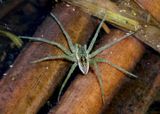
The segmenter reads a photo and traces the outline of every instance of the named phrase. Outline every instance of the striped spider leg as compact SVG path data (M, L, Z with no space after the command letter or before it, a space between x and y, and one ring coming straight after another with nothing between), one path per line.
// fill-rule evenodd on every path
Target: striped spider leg
M59 101L62 91L64 88L68 80L75 69L78 66L81 71L84 75L88 73L90 65L91 64L93 64L95 69L96 75L99 83L102 96L103 104L104 102L104 90L102 80L98 67L97 63L100 62L104 62L108 64L122 72L128 75L133 77L137 77L137 76L118 66L105 59L100 58L96 58L95 56L100 53L104 50L123 40L124 39L133 34L134 33L129 33L125 35L117 40L103 46L93 52L91 52L96 40L101 27L102 27L102 25L105 20L106 16L105 15L103 19L100 23L91 42L87 49L87 45L83 45L77 44L73 45L72 41L69 35L65 30L61 23L60 22L53 13L50 13L51 17L56 21L63 33L67 41L69 46L69 50L67 49L62 45L53 41L47 40L48 39L39 38L24 36L19 36L23 39L29 39L35 41L44 42L52 45L57 47L63 51L64 53L65 54L55 56L51 55L34 61L32 63L42 62L43 61L47 60L64 59L73 62L73 63L62 85L59 92L58 97L58 101Z

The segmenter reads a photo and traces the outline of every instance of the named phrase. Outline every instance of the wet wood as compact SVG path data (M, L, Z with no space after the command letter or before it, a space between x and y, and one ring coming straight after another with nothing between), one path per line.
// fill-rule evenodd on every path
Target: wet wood
M133 35L137 36L135 37L139 39L146 44L154 49L158 52L160 53L160 29L154 26L146 25L146 27L145 27L141 30L140 30L136 33Z
M131 81L135 81L126 76L121 72L112 67L107 64L103 63L99 63L99 67L103 80L103 84L105 91L105 105L102 104L102 99L100 89L94 70L90 70L88 74L84 76L80 74L78 75L67 91L62 98L60 102L56 107L51 110L49 114L99 114L105 106L107 106L111 101L114 96L118 91L121 86L125 80L125 79L129 79ZM133 69L136 64L139 60L143 54L144 50L144 48L142 44L134 38L132 37L131 37L127 39L102 52L99 56L100 57L105 58L122 67L128 70L129 70ZM107 43L109 38L110 43L113 39L121 37L119 36L125 35L120 31L116 30L112 30L109 35L105 35L100 42L101 46Z
M125 16L120 15L119 11L121 10L112 2L108 0L86 0L88 1L84 0L80 0L82 1L76 0L63 0L71 4L79 7L86 12L95 16L102 19L104 16L104 14L108 15L106 17L106 21L108 21L108 22L121 28L133 31L137 31L141 27L140 23L136 20L134 20Z
M115 96L111 103L103 113L106 114L117 114L121 113L126 114L146 114L147 111L150 105L153 101L154 100L156 95L160 89L160 71L159 73L160 65L160 57L155 53L152 52L154 51L148 51L148 52L144 54L144 56L136 69L136 74L140 76L137 80L131 81L127 81L126 79L126 82L122 87L117 95L115 95Z
M159 21L160 23L160 14L159 16L160 8L160 4L159 0L135 0L137 3L138 4L144 9L146 10L158 20L156 21Z
M144 24L157 26L160 27L160 25L156 19L155 21L155 18L151 15L150 14L150 13L140 7L135 1L136 0L127 1L129 0L125 0L121 1L116 1L114 2L117 6L119 9L119 13L122 15L135 20L138 21L139 21L140 24Z
M159 67L160 61L159 63L160 57L159 59L159 54L153 52L153 50L144 55L144 57L136 71L138 71L137 74L144 77L142 77L134 82L128 82L123 86L122 87L119 93L119 94L116 95L111 103L103 113L108 114L122 113L127 114L143 114L147 112L149 107L154 101L156 94L158 94L160 90L160 80ZM160 42L155 40L159 40L159 29L158 31L156 27L150 26L149 29L147 25L145 29L144 27L144 32L142 29L141 34L144 34L140 36L142 37L146 37L144 38L151 39L147 41L151 43L157 42L155 43L159 43ZM150 1L136 0L143 3L140 4L142 5L140 6L147 10L159 21L158 16L159 6L157 6L159 2L155 0L151 1ZM153 44L152 47L154 46L158 46L156 47L159 48L159 45Z
M67 61L46 61L41 63L35 64L31 64L30 62L39 58L45 57L50 54L57 55L62 53L58 49L46 44L42 43L30 43L22 52L17 59L10 70L5 74L7 74L0 82L0 114L35 114L39 109L43 105L54 90L56 86L59 82L65 75L70 65ZM80 11L74 11L74 7L67 7L66 4L60 4L55 7L53 12L60 20L73 39L72 38L73 42L79 42L83 43L87 41L94 28L96 24L92 22L90 16L85 14ZM51 17L47 17L43 24L39 28L34 36L44 37L58 42L66 46L66 42L61 30L55 22Z
M82 1L76 0L63 0L69 3L77 6L84 10L84 11L102 19L105 12L107 14L106 21L119 28L125 30L137 31L140 29L144 30L144 32L140 31L139 35L136 35L136 39L137 38L160 53L160 47L159 49L160 43L160 37L158 34L158 37L153 34L150 32L148 34L148 31L155 31L154 33L159 34L160 29L159 30L160 25L153 17L139 7L138 6L138 5L133 2L135 1L125 1L127 0L122 1L118 1L114 3L108 0L104 1L105 0L94 1L96 0L80 0ZM145 36L156 36L150 38ZM108 4L109 2L109 6L104 4ZM151 7L154 7L154 3L153 6ZM147 26L146 28L144 27ZM106 7L107 6L109 7Z
M155 57L150 56L151 64L151 65L142 66L141 70L148 69L144 71L138 71L141 72L136 74L140 76L137 80L125 80L121 79L121 81L117 78L115 79L119 81L119 82L116 83L117 89L115 89L114 81L111 80L107 81L108 85L113 85L111 86L110 87L111 92L108 92L106 99L107 104L103 108L102 107L100 103L101 99L100 90L99 91L99 96L95 93L97 93L98 84L94 87L92 79L88 78L90 75L85 77L81 76L80 75L67 91L63 97L61 102L59 106L56 107L49 113L54 114L67 114L65 113L72 114L76 113L79 114L83 113L86 114L96 114L101 112L109 114L107 113L113 114L117 113L132 114L144 114L148 109L148 108L152 102L160 87L160 82L158 71L159 73L159 62L156 62L156 66L154 66L155 62ZM150 26L149 28L147 25L143 32L143 30L136 34L139 39L144 39L149 38L151 39L146 42L154 43L153 40L158 40L159 29L154 26ZM105 74L110 74L111 70L109 68L108 72L103 73ZM155 46L159 47L159 45L155 44L154 45L150 45L151 47ZM159 61L158 57L156 57L156 61ZM102 111L102 109L105 107L107 109ZM151 71L146 71L149 69L153 70ZM99 102L97 103L96 101L98 98ZM157 25L156 22L152 25ZM124 52L128 53L129 52L125 50ZM137 51L134 51L139 54L141 54ZM119 92L118 87L121 88ZM93 96L92 91L94 91L94 95ZM119 54L122 51L118 51ZM112 102L112 97L114 98ZM108 104L110 104L109 107L107 105ZM114 58L116 55L114 55L113 60ZM122 55L117 55L117 56L121 56ZM144 13L140 13L141 15ZM146 21L147 23L147 19L146 17ZM127 57L128 55L123 58ZM106 68L101 68L104 69ZM126 84L121 84L124 83Z

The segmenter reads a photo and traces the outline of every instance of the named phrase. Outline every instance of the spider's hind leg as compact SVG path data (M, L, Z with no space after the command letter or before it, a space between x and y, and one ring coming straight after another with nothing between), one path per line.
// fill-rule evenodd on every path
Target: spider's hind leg
M112 63L112 62L106 59L100 58L94 58L96 62L101 62L106 63L110 65L120 71L128 75L129 76L136 78L139 77L135 75L121 67L117 65Z
M102 102L104 105L105 101L105 96L104 91L103 82L100 71L99 70L97 63L95 60L91 60L90 63L94 65L94 70L96 74L99 84L102 97Z
M77 66L77 65L76 61L71 67L68 74L67 75L67 76L62 84L62 85L58 94L58 102L59 102L61 94L68 80Z

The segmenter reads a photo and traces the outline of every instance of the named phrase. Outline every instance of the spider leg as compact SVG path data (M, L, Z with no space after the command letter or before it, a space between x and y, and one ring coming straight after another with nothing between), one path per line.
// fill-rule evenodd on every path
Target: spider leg
M119 42L123 40L129 36L131 36L131 35L135 33L133 32L129 32L131 33L128 33L120 38L118 38L118 39L114 41L99 48L95 51L90 54L89 57L91 58L102 52L104 50L111 47Z
M57 47L62 50L62 51L68 55L72 54L71 53L71 52L67 50L64 46L56 42L45 39L44 38L36 37L22 36L18 36L22 39L28 39L34 41L43 42Z
M17 47L21 47L22 43L21 39L17 36L13 34L10 32L2 30L0 30L0 34L1 34L7 37L13 42L15 43Z
M62 31L66 38L69 46L72 52L74 52L74 46L71 39L69 35L64 28L60 22L57 18L53 13L50 13L51 17L56 21Z
M129 76L136 78L139 77L131 73L126 70L115 64L114 64L108 60L107 59L99 58L94 58L96 62L103 62L108 64L120 71L128 75Z
M68 74L63 83L60 89L58 96L58 102L59 102L61 94L68 80L73 72L77 66L77 65L76 61L71 67L71 69L70 69Z
M89 54L92 49L98 36L98 34L100 30L100 28L101 28L103 23L104 23L106 17L106 13L98 27L94 36L90 44L89 45L88 49L87 50Z
M47 56L43 58L41 58L37 60L30 62L32 63L36 63L48 60L52 60L55 59L53 60L58 59L64 59L70 61L75 62L75 60L69 56L65 55L59 55L55 56L49 55L51 56Z
M104 91L103 83L102 79L101 74L99 70L98 66L95 60L92 60L91 63L92 64L94 65L94 69L99 83L102 97L102 102L105 103L105 99L104 96L105 98Z

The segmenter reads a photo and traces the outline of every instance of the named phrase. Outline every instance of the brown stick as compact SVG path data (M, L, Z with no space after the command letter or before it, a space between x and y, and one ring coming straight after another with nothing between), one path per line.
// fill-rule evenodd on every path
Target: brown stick
M111 2L109 1L111 0L80 0L82 1L76 0L63 0L65 1L72 4L73 5L80 7L82 10L95 16L99 18L103 19L105 13L106 15L106 21L108 21L108 22L121 28L133 31L137 31L141 27L140 23L136 20L134 20L130 18L128 18L119 14L118 12L117 14L119 8L114 6L117 6Z
M160 75L159 71L160 67L160 57L157 55L150 52L145 54L137 69L138 72L136 74L140 76L137 80L128 82L123 85L119 92L120 93L116 95L109 106L104 112L104 114L120 114L118 113L127 114L145 114L148 109L150 105L153 101L160 87Z
M6 76L0 81L0 114L35 114L37 111L45 102L54 90L59 81L65 76L70 65L65 61L46 61L41 63L35 64L30 64L31 61L41 58L50 54L57 55L62 53L58 49L46 44L40 43L32 43L28 45L20 55L13 66L13 68L8 71ZM60 20L73 39L72 38L73 42L86 42L94 28L94 26L91 22L90 16L84 14L80 11L75 12L72 7L67 7L66 4L60 4L55 8L54 13ZM65 37L63 36L62 32L58 26L52 18L48 17L45 21L40 27L34 36L44 37L58 42L62 44L66 45Z
M160 8L160 4L159 0L151 0L153 1L149 0L135 0L142 8L146 10L154 16L157 20L158 21L160 21L160 14L159 16Z
M123 4L116 7L118 8L116 8L115 8L115 4L109 0L87 0L64 0L69 3L70 3L79 7L86 12L87 12L91 14L100 18L103 18L104 13L107 15L106 20L107 21L111 23L113 25L121 29L129 30L133 31L137 31L139 32L138 34L140 35L136 35L136 39L137 38L154 49L160 53L160 47L159 49L160 41L160 36L158 35L160 30L159 28L160 26L155 19L152 18L152 16L149 16L151 18L141 18L144 17L142 16L147 17L148 13L147 13L138 7L137 4L135 6L135 2L133 5L133 1L125 1L117 2L117 4ZM153 37L149 38L148 36L153 36L155 35L151 32L148 33L148 31L155 31L154 33L158 34L155 36L157 37ZM109 1L110 6L106 8L105 5L106 3L107 5ZM117 9L119 9L120 10L118 11L122 13L113 12L118 10ZM138 31L141 27L142 31ZM145 26L144 28L144 24L146 24ZM113 10L114 7L115 9L115 10ZM124 16L120 15L123 14ZM152 25L157 25L155 26ZM153 6L154 8L154 5ZM151 39L153 40L150 40Z
M92 69L86 76L84 76L79 74L76 79L71 85L67 91L62 98L58 106L50 111L50 114L99 114L102 110L104 105L102 103L102 99L100 89L100 87L96 78L96 76ZM101 53L100 57L106 58L113 62L114 63L128 70L133 68L142 55L144 50L143 46L135 39L132 37L129 38L108 49ZM109 104L112 99L112 98L119 89L119 88L124 81L127 76L126 76L121 72L112 67L107 64L103 63L99 63L99 67L103 80L103 84L105 91L105 105ZM107 39L111 37L113 41L113 39L122 36L122 32L115 30L117 31L112 31L110 35L108 36L104 36L102 39L101 44L106 44Z
M154 98L158 92L158 91L160 88L160 78L158 73L159 71L159 65L158 67L159 62L159 58L154 55L155 54L149 55L150 53L147 55L145 55L151 57L147 61L145 57L141 63L142 67L140 67L138 71L141 72L136 74L142 76L144 76L139 79L130 83L131 82L129 82L122 86L122 87L119 93L116 95L111 103L103 113L106 114L122 113L125 114L145 114L148 109L148 108L153 101ZM152 26L142 29L145 31L144 35L139 35L138 37L142 39L142 41L147 42L151 42L153 43L148 44L156 48L158 47L155 42L160 43L154 40L159 40L158 36L159 32L159 30ZM137 0L143 3L140 5L144 5L145 9L149 11L151 14L160 11L159 8L156 7L158 2L154 1L149 1ZM144 63L150 64L146 66L145 67ZM158 13L154 16L158 19L157 15ZM139 32L137 35L142 32ZM156 64L155 62L156 60Z

